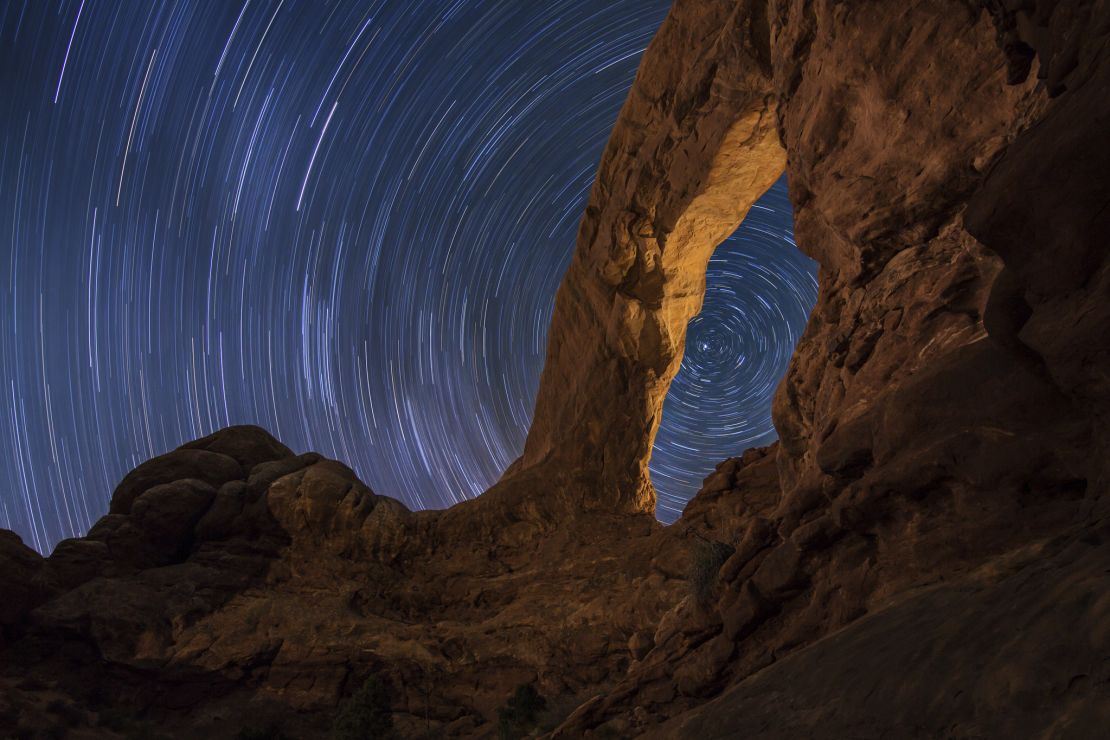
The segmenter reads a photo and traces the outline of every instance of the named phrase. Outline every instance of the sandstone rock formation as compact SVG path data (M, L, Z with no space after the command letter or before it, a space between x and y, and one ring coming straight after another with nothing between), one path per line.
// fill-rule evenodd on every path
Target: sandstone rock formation
M734 232L750 207L781 175L786 158L778 136L765 23L757 12L761 2L678 2L653 41L607 146L579 233L576 253L558 294L535 415L520 467L571 468L588 477L588 484L573 491L576 508L597 507L627 511L654 511L654 494L648 479L647 463L668 385L680 366L687 322L702 308L707 263L717 245Z
M667 725L672 735L752 733L786 737L799 732L830 737L889 733L928 736L956 731L986 737L1066 731L1082 737L1107 720L1105 679L1073 699L1064 688L1029 690L1037 720L1003 733L998 694L973 712L953 701L961 685L990 679L959 673L970 657L949 644L937 664L950 668L951 702L927 696L924 676L898 675L894 662L883 673L887 692L901 692L899 708L865 708L864 693L779 695L805 709L775 725L771 710L746 717L770 665L801 649L794 663L835 681L826 635L841 629L846 641L868 628L854 620L889 608L924 584L953 580L987 591L970 573L1006 566L1034 584L1036 564L1000 566L1025 548L1045 553L1088 547L1098 554L1073 560L1079 604L1096 604L1105 585L1094 563L1105 549L1105 383L1095 377L1106 360L1108 191L1106 113L1110 6L1057 4L881 3L772 2L768 5L774 87L800 246L820 263L821 297L775 401L781 490L773 513L751 517L732 557L721 569L722 594L709 614L681 603L660 624L652 652L610 691L565 724L567 737L604 722L621 731L640 730L646 717L678 715L732 684L727 700L745 707L712 720L722 704L696 711L697 721ZM1096 626L1099 609L1091 607L1067 638L1070 651L1050 650L1068 679L1103 674L1110 645ZM954 615L944 631L989 621L994 603ZM887 625L889 644L873 636L875 649L895 654L916 632ZM854 696L854 724L825 724L820 719ZM1004 668L1034 682L1036 670L1017 658ZM1052 632L1068 620L1062 615L1024 630ZM1041 583L1042 610L1054 602L1046 578ZM664 630L669 623L699 626L692 634ZM1011 266L1008 249L1029 256Z
M65 541L46 559L0 532L0 733L222 737L275 720L295 737L325 737L337 707L370 673L386 680L402 736L493 736L497 710L519 684L533 683L554 708L544 728L556 737L1098 737L1110 723L1110 435L1110 260L1110 1L926 0L907 4L824 0L679 0L647 53L600 167L570 270L559 293L534 423L523 456L487 494L443 512L414 512L367 489L342 463L291 451L255 427L228 429L139 466L120 483L107 515L83 538ZM675 526L655 523L647 461L667 385L679 364L686 322L700 307L708 255L786 168L800 246L821 265L819 301L774 403L781 443L722 462Z
M173 737L231 737L244 726L261 727L278 720L291 737L326 737L337 704L369 675L378 675L392 688L396 724L406 735L430 731L450 735L488 734L496 710L518 685L537 681L547 695L568 702L628 666L628 637L649 631L683 586L685 547L677 531L667 531L649 516L599 515L574 528L521 538L510 523L495 538L457 532L442 512L410 512L395 500L374 495L344 465L313 454L296 455L256 427L231 428L147 462L125 477L113 495L110 511L81 539L63 541L45 560L6 532L0 542L0 573L8 600L1 614L5 657L0 667L0 731L68 731L108 737L114 732Z

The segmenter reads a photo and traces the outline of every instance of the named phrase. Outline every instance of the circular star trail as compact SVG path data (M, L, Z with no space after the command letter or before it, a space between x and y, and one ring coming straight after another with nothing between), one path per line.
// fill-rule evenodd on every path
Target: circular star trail
M666 522L674 521L716 463L751 447L767 445L777 437L771 422L771 402L776 388L786 371L793 350L801 336L817 297L816 265L802 254L793 242L791 211L784 178L755 204L739 230L716 250L707 269L705 298L702 310L688 325L683 363L665 399L662 420L650 466L652 479L657 491L657 517Z
M230 423L259 423L296 450L314 449L349 463L372 488L414 507L444 507L482 492L519 453L530 421L553 303L602 149L644 50L668 9L660 0L512 2L465 0L434 2L0 0L0 476L0 527L13 528L40 551L83 531L106 510L110 492L129 468ZM764 409L796 334L794 302L812 293L812 270L789 244L790 210L781 194L758 214L761 232L733 238L713 261L705 313L691 326L691 351L668 402L653 464L663 518L677 511L715 459L773 435Z

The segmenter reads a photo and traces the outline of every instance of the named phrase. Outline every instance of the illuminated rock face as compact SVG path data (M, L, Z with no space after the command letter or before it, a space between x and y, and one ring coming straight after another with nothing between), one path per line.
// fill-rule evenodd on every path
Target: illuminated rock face
M324 737L336 705L372 673L391 687L396 724L410 734L481 737L495 733L496 709L524 682L564 708L555 736L774 737L916 736L1097 736L1109 721L1108 614L1110 281L1105 235L1110 233L1110 2L884 2L679 0L648 53L602 162L571 268L560 291L534 424L522 459L486 495L443 512L413 512L368 490L344 464L289 450L258 428L231 428L149 462L123 479L108 514L83 538L65 541L46 560L1 532L0 734L77 727L93 737L120 708L177 737L221 736L274 719L300 737ZM821 265L819 301L775 401L780 443L721 463L674 527L653 520L647 460L666 388L679 364L685 326L700 304L708 255L786 168L800 246Z
M786 163L780 142L766 28L751 12L752 3L677 3L648 50L605 152L579 232L575 257L558 294L534 420L519 468L574 469L590 482L571 491L576 506L652 513L656 498L648 480L647 463L667 389L680 365L687 323L702 307L707 262L718 244L734 232L752 204L779 178Z

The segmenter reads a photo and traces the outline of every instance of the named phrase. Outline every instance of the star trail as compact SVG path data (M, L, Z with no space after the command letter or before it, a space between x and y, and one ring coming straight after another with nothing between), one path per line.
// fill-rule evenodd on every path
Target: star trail
M661 426L650 465L652 480L657 490L657 517L664 521L674 521L717 462L751 447L768 445L777 438L771 419L771 400L817 299L816 265L797 249L792 237L792 214L784 178L754 204L739 231L715 250L707 271L706 294L701 312L689 322L682 364L664 402Z
M416 508L441 508L481 493L521 451L532 413L555 292L573 250L575 231L604 145L644 50L668 9L661 0L511 2L477 1L177 0L0 0L0 409L0 527L12 528L40 552L87 529L104 512L118 479L140 462L228 424L259 423L297 451L312 449L350 464L373 489ZM705 310L691 323L686 359L668 398L652 464L663 520L672 520L717 460L774 438L769 401L816 296L814 268L791 244L789 205L780 181L711 261Z

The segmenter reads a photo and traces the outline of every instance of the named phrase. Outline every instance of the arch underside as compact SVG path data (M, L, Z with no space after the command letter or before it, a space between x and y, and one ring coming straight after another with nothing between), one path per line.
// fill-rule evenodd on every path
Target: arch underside
M766 41L751 31L754 23L745 3L716 2L687 13L679 2L651 44L606 149L579 232L573 261L558 293L534 419L517 472L538 468L572 469L589 484L571 495L585 495L584 508L654 512L655 494L649 479L648 462L667 390L681 363L687 323L702 308L707 264L715 248L737 228L752 205L782 175L786 157L779 138Z

